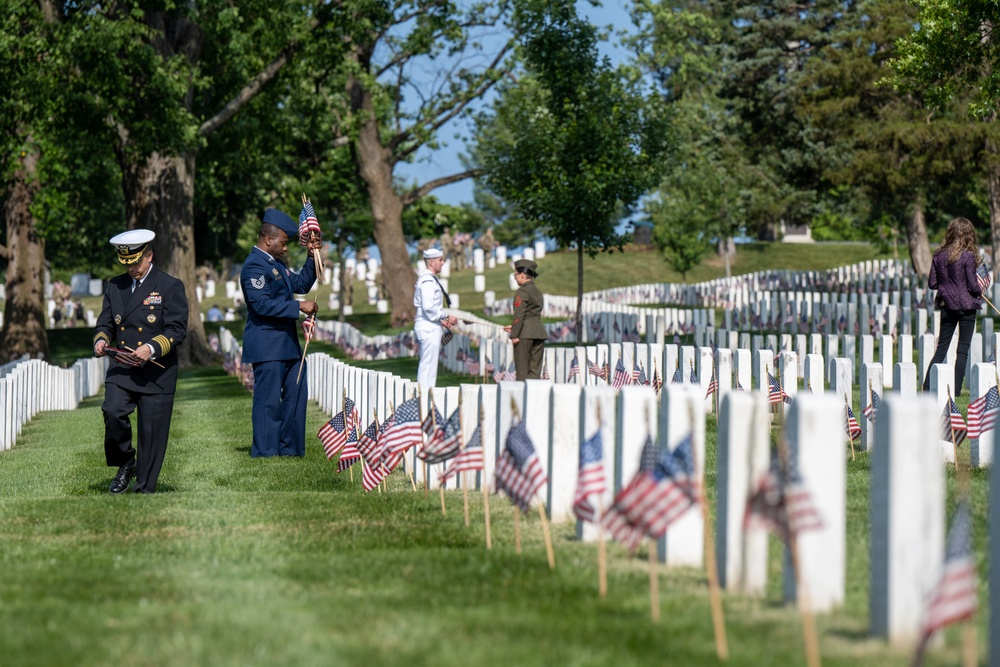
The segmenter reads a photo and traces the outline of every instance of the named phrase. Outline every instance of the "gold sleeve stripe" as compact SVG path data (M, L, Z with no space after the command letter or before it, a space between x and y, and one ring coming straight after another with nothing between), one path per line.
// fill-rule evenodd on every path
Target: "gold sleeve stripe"
M162 335L158 335L153 338L153 341L159 345L161 349L161 356L165 356L170 352L171 348L171 344L169 340L166 336Z
M94 346L98 340L104 340L107 344L111 344L110 338L103 332L99 332L94 338L93 342Z

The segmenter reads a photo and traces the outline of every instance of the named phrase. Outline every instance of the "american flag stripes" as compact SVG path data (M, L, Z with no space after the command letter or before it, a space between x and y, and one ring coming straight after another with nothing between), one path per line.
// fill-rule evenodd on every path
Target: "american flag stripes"
M846 428L846 433L851 441L858 439L861 434L861 428L856 418L850 405L845 402Z
M985 394L969 404L968 409L968 428L967 437L971 439L978 439L982 433L986 432L992 428L997 414L1000 408L1000 395L997 387L993 386Z
M950 396L942 414L942 438L959 446L966 438L967 430L965 422L962 415L953 399Z
M401 460L405 451L421 442L420 415L419 399L415 397L405 401L399 405L393 416L391 425L384 430L380 439L383 449L383 465L387 473L392 471Z
M427 436L429 443L440 437L443 427L444 419L435 405L427 413L421 423L421 430Z
M321 230L312 205L310 200L303 201L303 207L300 213L298 234L299 238L299 244L303 247L307 247L311 236L311 231L321 235Z
M603 379L607 379L608 375L607 371L608 369L606 365L601 365L595 362L588 361L587 360L588 369L588 373L593 376Z
M713 363L712 375L708 385L705 398L709 398L710 396L718 391L718 382L716 370Z
M521 421L509 430L504 451L497 464L496 473L496 488L505 492L513 503L525 513L529 510L531 502L538 490L542 488L547 480L534 447L527 433L525 423Z
M663 535L671 524L678 519L700 499L700 487L694 476L692 440L690 433L671 451L659 450L648 437L641 456L639 470L631 482L619 492L611 506L602 518L602 525L617 539L634 552L643 536L657 538Z
M316 321L315 313L306 318L301 325L306 342L311 341L315 330Z
M448 329L443 332L442 337L440 343L440 348L442 349L449 344L454 337L454 331Z
M440 477L440 481L443 485L447 480L461 472L482 470L484 466L484 460L481 433L481 426L477 425L476 429L465 446L458 454Z
M876 413L881 402L879 394L873 389L870 390L871 396L871 400L868 406L864 408L863 413L865 417L873 424L875 424Z
M982 292L985 293L991 284L992 280L992 273L986 264L980 264L976 271L976 276L977 282Z
M364 461L362 484L364 490L369 492L376 488L384 478L385 473L382 466L381 453L381 448L378 441L380 431L377 419L373 419L371 423L359 438L357 447Z
M574 356L571 362L568 373L567 378L567 382L571 381L579 375L580 371L579 361L577 356Z
M662 387L663 383L661 378L659 377L658 370L655 366L654 371L652 379L651 384L655 391L659 392Z
M786 403L790 402L790 399L781 386L780 382L767 370L768 390L768 400L771 405L784 402Z
M461 448L461 438L460 409L456 408L447 421L439 425L434 438L428 441L417 456L429 464L441 463L456 456Z
M361 458L360 452L357 446L358 442L357 430L353 425L348 428L345 446L341 449L338 461L338 472L343 472L349 468Z
M795 461L790 461L783 471L776 450L772 455L771 467L748 499L744 519L744 525L763 525L776 531L787 544L789 536L797 535L800 531L821 529L824 524L802 479Z
M509 365L503 378L507 381L516 381L516 373L515 364L513 360L509 362Z
M616 364L613 378L611 383L612 387L618 389L630 383L631 377L627 371L621 358L619 357Z
M343 448L346 443L347 437L347 427L345 423L344 412L341 411L320 428L317 436L323 446L328 459L332 459L335 454Z
M593 436L582 443L580 447L579 460L578 482L573 505L574 514L581 521L596 522L598 512L590 500L590 496L605 493L607 487L603 467L603 452L600 426Z
M971 520L968 504L963 501L958 504L948 535L945 558L940 579L933 593L925 613L925 617L922 630L923 641L927 640L938 630L955 622L971 617L977 609L977 573L972 553L970 528Z

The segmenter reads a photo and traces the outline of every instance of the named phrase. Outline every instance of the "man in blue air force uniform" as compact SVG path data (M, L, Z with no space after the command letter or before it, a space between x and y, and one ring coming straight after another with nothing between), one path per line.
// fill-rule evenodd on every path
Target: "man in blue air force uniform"
M119 466L109 489L110 493L119 494L127 490L133 477L136 481L133 490L138 493L154 493L167 446L178 370L177 349L185 339L188 319L188 307L183 282L157 269L153 264L153 251L150 244L156 236L151 230L135 229L115 236L110 241L116 248L119 262L126 266L126 273L113 278L105 291L102 309L95 328L94 349L96 357L111 356L105 380L105 398L102 408L105 425L105 453L107 466ZM137 411L137 444L133 449L130 414Z
M252 457L288 456L305 456L305 421L307 397L307 374L303 372L300 381L296 384L302 352L298 336L298 320L300 312L307 316L318 312L318 304L313 300L297 301L293 294L306 294L316 281L316 270L311 249L322 247L319 238L310 242L307 260L298 274L291 273L283 261L289 239L298 233L297 223L283 212L269 208L264 212L257 242L244 264L241 273L241 284L248 311L243 338L242 362L252 363L254 374L252 420L253 430Z

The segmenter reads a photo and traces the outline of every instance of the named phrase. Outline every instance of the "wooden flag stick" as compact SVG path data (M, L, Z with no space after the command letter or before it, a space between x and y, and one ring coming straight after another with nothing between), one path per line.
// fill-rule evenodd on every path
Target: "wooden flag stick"
M947 419L948 427L953 448L953 457L957 472L959 467L958 456L958 452L954 429L951 422L951 412L952 398L950 392L950 386L948 392L948 403L946 407Z
M997 309L997 308L989 299L985 294L982 294L982 298L989 304L998 315L1000 315L1000 310Z
M444 490L444 486L442 483L439 487L442 516L446 516L446 507ZM442 475L444 470L445 466L446 465L442 464Z
M722 661L728 660L728 643L719 582L714 540L714 533L709 504L709 499L704 489L704 467L699 472L698 449L692 445L692 461L698 483L698 494L702 512L704 538L703 543L707 577L709 586L710 602L717 656ZM694 430L695 410L690 400L688 406L689 423L693 434Z
M599 597L605 600L607 592L607 571L606 542L602 523L600 520L604 513L604 509L603 498L599 498L598 503L599 515L599 519L597 523L598 531L598 555L599 577Z
M152 359L151 359L146 362L152 364L160 368L166 368L161 364L159 363ZM135 350L124 345L120 346L126 350L134 354Z
M468 484L468 471L463 471L461 474L461 480L463 492L464 510L464 515L465 527L469 528L470 524L469 513Z
M299 384L304 366L307 350L312 337L311 333L306 339L298 372L296 382L296 384ZM312 326L315 327L315 313L306 318L306 322L311 318L313 322Z
M650 539L648 543L649 578L650 590L651 619L654 624L658 624L660 620L660 613L659 586L657 566L656 540Z
M787 536L787 545L796 585L797 600L803 625L803 636L808 667L820 667L821 663L820 653L814 615L811 608L811 602L805 579L801 572L798 553L797 534L790 531ZM778 426L781 432L777 440L777 447L780 464L783 470L787 472L790 461L783 420L779 420Z
M319 249L313 248L311 252L316 269L317 277L317 282L320 284L325 284L324 274L325 268ZM311 203L311 201L303 192L301 196L303 205L307 203ZM317 234L314 230L310 235ZM311 238L307 240L307 242L312 239Z
M491 525L489 501L490 491L486 466L484 456L484 464L482 472L482 478L481 487L483 491L484 507L484 514L485 530L487 550L491 550L492 546L491 537ZM482 434L482 426L484 418L484 410L480 405L479 416L480 433Z
M520 520L520 509L514 504L514 511L515 547L516 553L520 555L522 552L521 543Z
M538 507L539 515L541 520L546 549L547 558L550 569L555 569L555 564L553 546L550 532L549 523L546 514L545 504L543 500L539 499Z

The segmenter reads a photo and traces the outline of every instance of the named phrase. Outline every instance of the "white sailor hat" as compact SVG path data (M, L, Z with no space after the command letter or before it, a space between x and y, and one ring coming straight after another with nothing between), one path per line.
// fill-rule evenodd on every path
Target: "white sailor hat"
M150 242L156 237L153 231L145 229L134 229L118 234L110 239L110 243L116 248L119 262L126 265L134 264L138 262L148 247Z
M423 251L423 259L427 260L432 259L442 258L444 253L438 248L429 248Z

